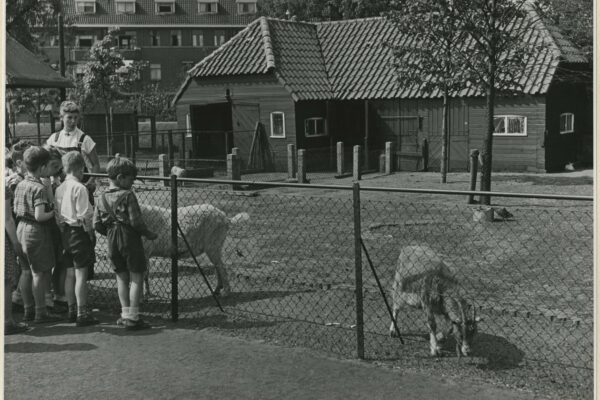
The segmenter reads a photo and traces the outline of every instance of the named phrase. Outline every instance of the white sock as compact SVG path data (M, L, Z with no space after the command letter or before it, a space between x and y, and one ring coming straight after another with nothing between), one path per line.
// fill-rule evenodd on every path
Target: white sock
M122 307L121 317L122 319L126 319L129 318L130 311L130 307Z
M130 307L129 310L129 315L128 319L135 321L137 321L139 318L139 307Z

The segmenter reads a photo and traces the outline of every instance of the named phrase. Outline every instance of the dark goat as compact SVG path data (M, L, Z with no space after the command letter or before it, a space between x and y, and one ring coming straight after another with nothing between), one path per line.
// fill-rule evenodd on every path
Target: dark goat
M403 306L407 305L423 309L427 316L430 338L430 350L432 356L441 356L441 350L436 333L436 326L435 315L442 315L452 323L452 329L456 342L457 357L469 355L473 338L477 331L477 323L480 319L476 317L474 307L472 315L468 314L470 306L459 292L459 285L451 270L431 248L426 245L405 246L401 251L398 258L392 290L393 306L393 317L397 322L399 309ZM390 327L390 335L395 337L396 333L393 322Z

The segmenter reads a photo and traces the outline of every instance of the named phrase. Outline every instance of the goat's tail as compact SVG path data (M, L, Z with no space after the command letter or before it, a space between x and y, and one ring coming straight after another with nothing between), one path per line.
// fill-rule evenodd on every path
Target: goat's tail
M244 212L240 213L239 213L230 219L231 224L234 224L247 221L250 220L250 217L248 213Z

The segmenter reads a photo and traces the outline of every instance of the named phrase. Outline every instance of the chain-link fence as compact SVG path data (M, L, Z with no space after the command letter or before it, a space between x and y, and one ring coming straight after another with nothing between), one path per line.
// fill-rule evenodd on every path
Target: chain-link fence
M465 204L469 192L378 189L327 186L243 182L248 186L260 185L265 191L232 191L233 181L174 179L174 187L167 187L167 180L143 177L145 183L135 188L140 203L165 208L150 215L148 224L161 230L154 246L164 249L160 255L150 259L149 280L151 295L143 306L145 312L175 319L214 321L224 315L249 322L238 333L370 359L381 360L408 368L441 370L446 374L483 376L522 386L532 385L534 381L558 385L567 392L589 397L592 388L593 354L593 211L588 197L512 195L517 200L491 214L476 206ZM404 248L411 262L399 266L415 276L423 271L410 270L432 262L418 257L415 249L428 248L449 268L455 288L452 295L465 299L480 319L469 362L457 362L453 335L446 334L441 343L443 359L429 357L429 332L425 310L409 307L400 308L397 322L404 345L390 335L390 312L386 304L393 305L392 290L400 252ZM106 255L104 238L99 238L97 246L98 259L96 279L91 282L91 297L95 303L118 308L116 287ZM178 255L172 261L170 212L176 203L180 230L177 236ZM217 289L219 272L224 270L232 292L213 298L210 288ZM447 333L452 323L438 317L438 332ZM301 193L277 190L277 186L291 186ZM192 206L209 203L215 209ZM189 248L195 249L196 259L189 256Z

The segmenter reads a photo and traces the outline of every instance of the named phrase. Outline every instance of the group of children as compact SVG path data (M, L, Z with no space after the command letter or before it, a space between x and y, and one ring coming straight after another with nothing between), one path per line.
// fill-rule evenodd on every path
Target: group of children
M26 324L15 322L12 314L10 292L11 287L16 286L16 295L23 300L23 321L39 324L62 321L66 318L49 312L47 306L48 296L52 286L56 300L65 299L68 307L66 320L79 326L88 326L100 323L87 309L88 280L95 264L95 231L107 236L108 254L117 278L118 294L123 310L117 324L131 330L144 329L150 326L138 316L142 288L143 274L147 267L141 237L155 239L158 235L148 230L142 218L137 198L131 188L138 171L130 160L118 156L109 161L106 169L111 185L94 208L94 197L90 193L93 185L83 183L86 163L81 151L81 142L92 148L96 144L76 127L80 109L75 103L68 101L61 104L60 112L64 128L60 135L71 136L79 146L67 147L53 146L56 141L49 140L44 147L23 141L14 145L10 154L13 172L5 178L5 294L5 334L19 333L29 328Z

